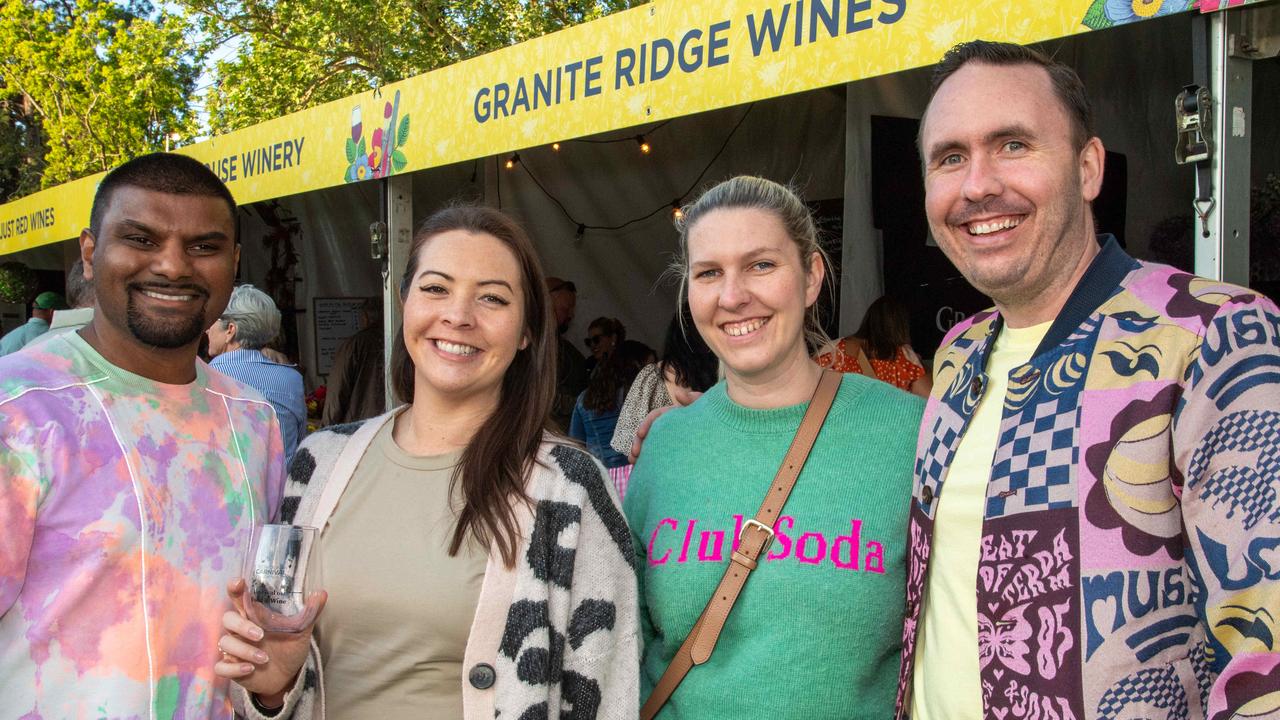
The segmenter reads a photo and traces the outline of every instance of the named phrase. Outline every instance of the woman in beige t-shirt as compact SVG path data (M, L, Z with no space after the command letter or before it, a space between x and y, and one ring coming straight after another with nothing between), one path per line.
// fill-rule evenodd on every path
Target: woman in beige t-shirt
M531 243L520 227L496 209L452 206L430 217L417 232L400 289L405 319L392 356L392 383L404 406L362 423L326 429L309 437L295 457L282 508L282 521L323 528L321 543L328 603L313 627L296 636L267 636L238 612L226 614L217 674L236 680L237 711L251 718L519 718L531 710L553 715L570 706L577 718L634 718L639 710L636 588L628 530L602 468L587 453L545 430L554 394L555 332L542 272ZM229 589L238 608L245 603L243 581Z

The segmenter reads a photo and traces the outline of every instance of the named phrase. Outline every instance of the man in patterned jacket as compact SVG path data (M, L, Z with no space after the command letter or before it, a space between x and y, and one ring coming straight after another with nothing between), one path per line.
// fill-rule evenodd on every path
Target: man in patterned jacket
M935 358L935 385L921 429L910 531L910 558L898 715L916 718L1183 718L1276 717L1280 712L1280 312L1270 300L1248 290L1132 259L1108 236L1095 236L1091 207L1102 182L1104 155L1083 87L1074 72L1031 49L974 41L953 48L938 67L920 135L929 224L941 248L973 285L994 299L995 306L951 330Z

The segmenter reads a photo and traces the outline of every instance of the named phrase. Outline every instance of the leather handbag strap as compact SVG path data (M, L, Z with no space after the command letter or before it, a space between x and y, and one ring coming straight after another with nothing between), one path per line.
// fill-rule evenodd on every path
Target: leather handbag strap
M678 650L642 708L640 715L642 720L652 720L674 692L692 667L704 663L711 657L724 626L748 577L768 550L774 538L774 527L805 463L833 402L841 381L841 373L824 370L795 436L771 485L755 517L744 524L730 562L717 588L700 617Z

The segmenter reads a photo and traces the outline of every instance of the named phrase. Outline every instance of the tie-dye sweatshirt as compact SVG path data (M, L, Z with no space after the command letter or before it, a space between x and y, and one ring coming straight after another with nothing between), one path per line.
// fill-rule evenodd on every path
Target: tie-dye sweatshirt
M0 359L0 720L74 718L231 718L227 682L213 676L222 613L229 608L224 585L239 574L250 527L275 515L285 475L280 434L272 407L256 393L198 362L196 381L186 385L163 385L112 366L74 332Z

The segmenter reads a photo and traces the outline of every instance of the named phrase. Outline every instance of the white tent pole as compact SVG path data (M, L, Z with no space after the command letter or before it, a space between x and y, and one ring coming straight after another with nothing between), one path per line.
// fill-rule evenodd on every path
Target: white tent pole
M395 402L391 382L391 354L396 333L401 323L401 304L399 296L399 281L407 265L413 230L412 174L401 174L384 179L385 187L383 198L385 205L382 211L386 219L387 243L383 282L384 353L386 408L392 408Z
M1245 52L1249 49L1244 32L1244 20L1249 8L1216 12L1194 23L1192 32L1208 32L1207 59L1196 61L1197 83L1208 87L1212 101L1212 151L1209 176L1212 187L1207 191L1197 186L1197 197L1212 199L1211 203L1201 205L1194 224L1195 270L1198 275L1243 285L1249 285L1250 150L1252 123L1252 61Z
M871 92L869 83L851 83L846 86L846 104L843 233L841 248L841 270L839 308L839 328L841 336L850 335L857 329L868 306L884 292L883 271L883 241L873 222L871 158ZM918 171L913 168L903 168L904 172Z

